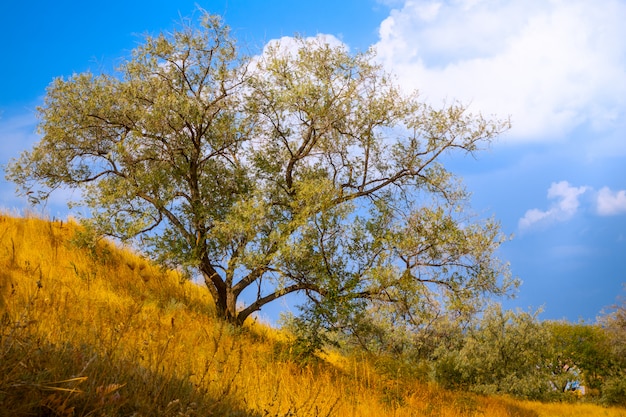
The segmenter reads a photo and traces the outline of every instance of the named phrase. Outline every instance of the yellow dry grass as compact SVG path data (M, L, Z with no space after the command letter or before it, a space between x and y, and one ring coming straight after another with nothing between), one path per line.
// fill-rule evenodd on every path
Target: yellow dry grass
M554 416L563 417L585 417L589 416L600 417L626 417L626 409L614 408L604 408L594 404L584 403L546 403L526 401L519 402L523 407L534 412L537 417L550 417Z
M0 416L100 416L123 415L146 416L427 416L626 416L625 410L588 405L543 404L445 391L433 385L397 376L393 378L381 376L364 358L347 358L332 352L307 365L297 363L291 354L288 336L275 329L252 322L242 329L234 328L215 318L210 297L205 289L182 279L176 272L160 269L131 251L105 242L86 249L71 243L80 227L72 222L48 221L35 218L15 218L0 213Z

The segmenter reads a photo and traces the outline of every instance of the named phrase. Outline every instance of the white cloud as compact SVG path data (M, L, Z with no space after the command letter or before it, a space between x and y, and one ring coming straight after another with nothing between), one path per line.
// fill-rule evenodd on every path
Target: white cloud
M597 194L597 198L596 201L598 214L604 216L614 215L622 213L626 213L626 190L622 190L614 192L607 187L603 187Z
M298 52L304 45L297 38L289 36L284 36L280 38L271 40L265 44L261 53L252 57L248 70L252 72L257 71L259 65L263 58L275 53L279 56L283 57L296 56ZM327 34L319 34L314 37L307 37L302 39L307 45L320 47L321 46L328 45L333 48L343 48L349 52L349 46L333 35Z
M570 220L577 212L580 205L579 197L591 188L585 186L579 187L573 187L566 181L562 181L557 183L553 183L549 189L547 195L548 199L557 200L548 210L531 209L526 212L524 216L519 220L518 224L519 230L525 230L536 224L543 224Z
M275 48L281 53L286 54L295 54L303 46L295 37L285 36L278 39L272 39L263 47L263 54L267 54L270 49ZM348 49L348 46L342 41L333 35L327 34L319 34L314 37L308 37L304 38L305 42L315 44L322 45L326 44L332 47L340 47Z
M573 187L566 181L562 181L557 183L552 183L547 195L549 199L560 199L556 207L557 207L558 211L564 215L564 217L568 218L574 215L578 209L579 205L579 196L589 189L589 187Z
M376 46L379 58L388 70L397 74L402 85L411 89L418 89L425 98L435 102L446 99L459 99L485 114L511 115L513 120L512 137L518 140L533 140L560 137L586 122L595 129L611 129L626 113L626 24L626 3L619 0L604 0L601 5L585 0L439 0L406 0L401 8L394 9L380 25L380 40Z
M544 219L548 218L552 213L549 211L543 211L536 209L531 209L526 212L524 216L519 222L519 229L527 229L533 224L537 223Z
M582 186L577 188L571 185L566 181L562 181L557 183L552 183L547 193L547 198L551 200L557 200L546 210L541 210L536 208L527 210L523 217L519 220L518 225L519 229L523 231L535 225L545 225L556 222L560 222L569 220L579 211L581 204L581 196L588 192L589 198L583 200L592 213L594 208L596 213L601 216L609 216L622 214L626 214L626 190L613 191L608 187L604 187L595 193L591 187Z

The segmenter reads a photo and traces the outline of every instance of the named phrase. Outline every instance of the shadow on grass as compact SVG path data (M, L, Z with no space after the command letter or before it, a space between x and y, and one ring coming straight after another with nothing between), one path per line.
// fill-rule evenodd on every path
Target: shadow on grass
M508 416L513 417L537 417L540 415L536 411L527 409L513 404L506 404L505 407Z
M122 360L110 361L99 355L90 346L75 346L72 342L56 347L30 335L20 335L17 331L7 332L6 321L0 337L0 416L63 416L181 416L214 415L238 417L256 417L261 415L247 410L236 392L226 392L223 387L200 387L193 384L189 378L168 375Z

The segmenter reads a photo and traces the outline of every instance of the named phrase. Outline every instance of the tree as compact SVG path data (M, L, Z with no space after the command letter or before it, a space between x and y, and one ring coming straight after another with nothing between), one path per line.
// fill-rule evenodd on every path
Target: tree
M84 73L53 81L39 110L41 141L7 166L7 175L32 202L44 201L52 191L64 186L82 191L76 204L86 205L91 214L84 219L104 235L137 242L157 260L203 278L221 316L237 325L270 302L293 292L305 295L304 311L327 325L344 325L363 310L385 307L387 316L415 321L437 308L468 309L485 295L508 293L514 282L493 253L503 239L495 220L477 220L464 212L469 197L455 177L443 167L441 159L451 151L472 154L509 127L508 121L489 121L456 103L437 110L419 101L416 94L405 95L374 62L373 52L351 53L343 46L332 46L323 39L294 39L291 50L275 42L253 59L242 57L221 18L205 14L199 27L188 22L172 33L148 38L113 75ZM241 306L244 290L249 303Z
M571 370L575 369L579 374L578 378L583 386L593 389L599 389L608 374L612 360L612 345L607 332L598 325L579 323L570 323L562 321L546 323L552 337L550 344L554 349L553 357L554 374L561 372L566 373L571 379ZM565 385L558 387L563 390Z
M606 332L615 362L616 367L622 370L626 369L626 300L622 299L621 304L617 304L613 306L598 319L598 323Z
M602 380L601 391L602 397L602 401L607 404L615 404L626 405L626 303L624 299L621 299L621 303L611 307L610 311L606 312L598 319L598 323L605 332L605 338L603 341L607 342L610 348L608 353L605 348L602 353L606 355L609 367L601 376Z
M435 377L439 383L449 387L464 387L477 392L492 394L502 393L537 399L545 399L551 394L554 377L550 364L552 348L550 344L551 335L548 329L537 320L537 313L503 311L500 305L496 304L487 309L478 323L467 331L461 346L457 349L440 348L434 365Z

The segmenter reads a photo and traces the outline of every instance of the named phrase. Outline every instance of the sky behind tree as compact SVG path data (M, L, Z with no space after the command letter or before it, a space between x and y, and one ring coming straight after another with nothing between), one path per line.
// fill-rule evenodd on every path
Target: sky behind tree
M424 100L435 106L457 100L488 117L510 117L514 127L476 157L450 156L449 168L463 179L472 196L471 208L482 217L494 216L513 239L502 246L499 256L510 263L512 272L524 282L514 300L505 302L505 307L544 308L543 319L593 320L604 308L616 302L626 280L626 25L626 1L546 0L350 0L313 2L278 0L139 1L125 2L113 0L103 3L68 1L5 2L0 7L0 33L4 60L0 70L0 165L36 143L36 107L42 103L46 87L55 77L67 77L80 71L111 72L142 40L144 35L175 29L181 18L199 16L197 6L224 17L245 53L256 54L270 41L299 34L303 36L326 35L358 52L374 47L380 62L407 91L417 89ZM2 178L0 182L0 208L21 212L26 208L25 199L15 196L14 187ZM67 193L59 193L49 202L45 212L52 217L66 217Z

